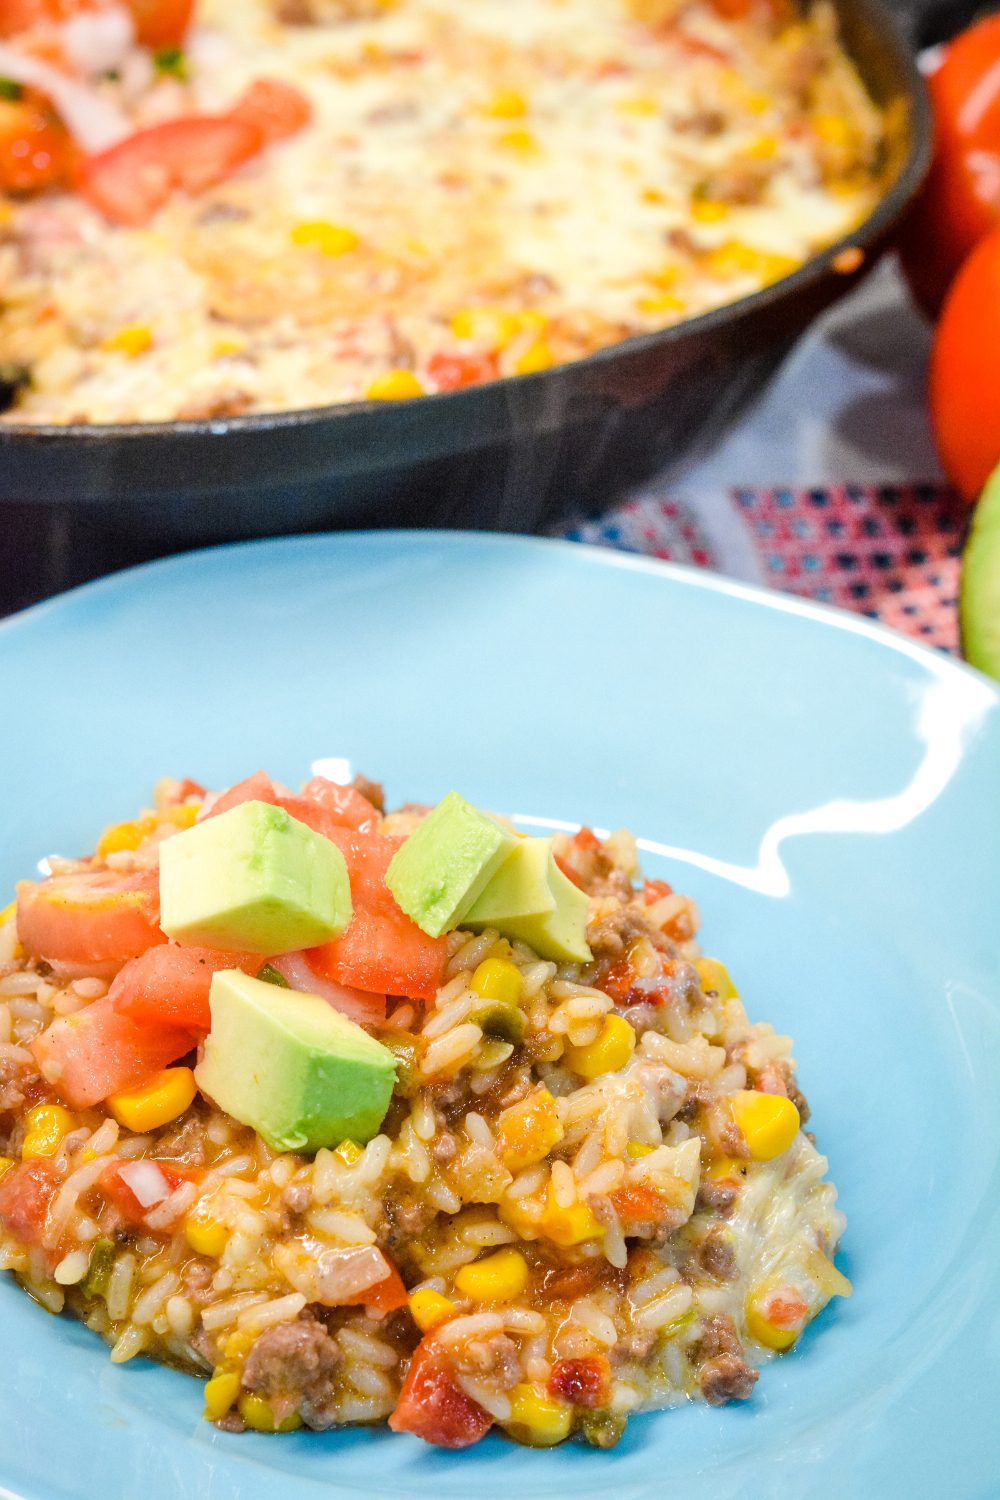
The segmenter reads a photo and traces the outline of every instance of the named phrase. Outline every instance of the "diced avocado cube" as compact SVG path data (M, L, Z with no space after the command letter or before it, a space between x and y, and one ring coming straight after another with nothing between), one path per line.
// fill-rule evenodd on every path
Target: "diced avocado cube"
M384 880L400 908L424 931L435 938L456 927L516 843L515 837L456 793L451 791L416 828L391 860Z
M245 951L275 955L321 944L339 935L351 920L352 908L349 879L344 858L337 846L276 806L250 800L164 841L160 849L160 881L161 928L178 942L229 951Z
M395 1059L388 1050L319 996L279 988L232 969L215 973L210 990L211 1027L195 1077L200 1089L228 1114L257 1131L274 1150L312 1152L348 1138L364 1144L377 1133L388 1108L395 1080Z
M543 957L557 961L586 962L593 957L586 941L587 897L563 874L555 860L551 838L533 839L516 839L513 848L462 920L462 925L475 930L493 926L504 935L525 942Z
M542 915L553 911L557 903L548 878L551 855L551 838L516 838L510 852L462 919L462 926L475 930L495 926L510 918Z

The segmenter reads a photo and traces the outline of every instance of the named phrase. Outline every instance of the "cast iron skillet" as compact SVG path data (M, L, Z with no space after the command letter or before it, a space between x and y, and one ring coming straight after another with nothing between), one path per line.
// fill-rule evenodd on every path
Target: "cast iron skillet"
M46 536L49 592L79 574L80 547L131 538L130 556L209 541L337 526L420 524L527 530L568 506L605 507L621 489L665 465L677 465L722 432L771 374L807 323L855 282L880 251L926 172L932 131L923 86L897 19L882 0L837 0L845 43L875 100L888 110L892 130L883 197L863 227L780 282L751 297L660 332L629 339L564 367L402 403L365 403L206 422L100 427L0 427L0 494L22 514L21 529Z

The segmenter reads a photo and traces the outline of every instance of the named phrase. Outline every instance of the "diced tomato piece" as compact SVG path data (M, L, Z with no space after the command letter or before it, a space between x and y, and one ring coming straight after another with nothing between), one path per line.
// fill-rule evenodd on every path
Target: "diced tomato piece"
M115 978L109 993L116 1010L138 1022L175 1026L199 1035L207 1034L211 1023L209 992L213 975L221 970L238 968L251 975L256 975L265 962L261 955L222 952L198 947L183 947L169 943L151 949L126 965Z
M350 879L354 914L343 935L308 952L308 960L321 975L358 989L419 999L432 999L442 982L447 958L447 938L430 938L398 907L384 880L389 863L403 840L333 828L329 834L343 851Z
M137 39L141 45L154 50L181 46L190 24L194 7L194 0L126 0L135 22Z
M575 885L581 889L585 888L582 878L569 862L557 853L554 856L556 864L563 874Z
M99 1180L100 1188L116 1206L128 1225L139 1228L145 1224L147 1214L162 1202L185 1181L193 1180L197 1174L181 1169L174 1163L144 1158L133 1161L113 1163L106 1168ZM159 1197L149 1195L146 1202L141 1202L123 1174L129 1175L136 1169L150 1169L150 1175L157 1172L162 1180Z
M437 391L450 391L498 379L500 375L498 355L492 351L470 354L449 353L442 351L432 355L428 360L427 371L431 383Z
M409 1432L429 1443L449 1449L465 1448L480 1440L492 1425L492 1417L460 1389L438 1344L428 1334L414 1351L395 1409L388 1419L388 1424L395 1432Z
M186 777L178 783L172 799L174 803L180 804L185 802L190 798L203 799L206 795L206 789L201 783Z
M627 1184L615 1190L610 1196L611 1203L622 1220L633 1223L658 1223L663 1219L666 1207L666 1202L662 1195L646 1183L639 1182Z
M572 842L581 850L585 852L594 852L600 848L600 841L589 827L582 827L574 836Z
M159 926L158 877L156 871L122 874L103 870L98 872L53 876L40 883L22 882L17 889L17 927L19 940L29 953L53 962L99 965L122 963L167 940Z
M289 84L275 79L260 79L252 83L228 114L228 118L249 124L258 131L265 145L290 137L311 121L313 112L308 99L298 90Z
M40 1158L18 1164L0 1177L0 1220L9 1233L26 1246L40 1245L50 1207L59 1185L59 1178L51 1160Z
M581 1408L599 1408L607 1403L610 1380L610 1365L606 1357L598 1355L557 1360L552 1366L548 1383L548 1392L551 1397Z
M808 1307L793 1289L783 1288L769 1298L766 1307L766 1315L769 1322L773 1323L776 1327L789 1330L803 1326L808 1314Z
M85 10L92 10L96 8L95 0L3 0L0 4L0 36L12 36L39 26L57 24Z
M81 166L77 186L82 196L107 218L122 225L139 226L146 224L177 190L195 195L224 180L258 152L263 141L260 132L246 122L225 117L189 116L144 129L102 152L88 157Z
M139 1022L117 1011L110 994L72 1015L55 1021L29 1045L45 1078L67 1103L76 1108L88 1108L118 1091L133 1087L191 1050L196 1039L189 1030L174 1026Z
M409 1295L396 1266L392 1266L388 1276L368 1289L363 1295L362 1300L366 1310L382 1314L387 1314L408 1305Z
M667 882L660 880L647 880L643 883L642 897L644 905L652 905L659 900L673 893L673 889Z
M268 803L275 806L280 805L280 796L271 779L264 771L258 771L220 794L213 802L209 811L204 814L205 819L217 816L247 801L258 801Z
M0 100L0 190L16 195L27 195L66 185L71 177L76 154L72 138L43 96L31 90L25 90L21 98L14 100Z
M626 956L610 962L597 979L597 985L618 1004L627 1003L629 995L635 983L637 975Z
M375 832L379 826L380 816L374 805L356 787L340 785L320 776L315 776L303 787L302 798L315 803L343 826L363 832Z

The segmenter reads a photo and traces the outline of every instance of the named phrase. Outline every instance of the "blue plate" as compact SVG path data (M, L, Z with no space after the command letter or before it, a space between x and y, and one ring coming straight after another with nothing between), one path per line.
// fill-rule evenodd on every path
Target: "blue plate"
M203 1423L197 1383L144 1362L113 1368L97 1339L75 1323L51 1318L0 1277L1 1500L311 1500L323 1496L546 1497L782 1497L976 1500L999 1493L1000 1427L995 1409L1000 1285L1000 695L985 679L863 621L707 577L565 544L456 535L373 534L280 541L201 553L123 574L40 607L0 628L0 677L8 706L0 756L6 800L0 874L7 889L45 853L90 849L104 822L131 815L165 772L224 785L261 766L290 783L308 776L312 762L336 755L387 781L392 798L433 801L455 784L477 802L534 820L632 827L644 841L646 868L691 892L702 906L704 946L730 963L751 1013L794 1035L801 1080L849 1222L841 1261L857 1291L825 1312L793 1353L767 1367L749 1404L720 1410L692 1407L633 1420L618 1450L529 1451L492 1438L465 1454L444 1454L382 1431L233 1438Z

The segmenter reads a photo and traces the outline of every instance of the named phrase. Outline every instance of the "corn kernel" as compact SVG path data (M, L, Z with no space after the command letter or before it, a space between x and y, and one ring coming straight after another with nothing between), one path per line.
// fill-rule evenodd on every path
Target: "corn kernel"
M516 965L503 959L489 958L480 963L472 975L471 989L482 998L496 1000L508 1005L517 1006L523 989L523 980L520 971Z
M551 1181L548 1186L546 1205L539 1223L539 1228L546 1238L561 1246L571 1246L604 1236L604 1228L586 1204L579 1201L564 1209L557 1203Z
M531 155L537 153L538 147L536 138L532 132L525 128L516 128L500 134L497 138L498 144L506 149L522 155Z
M552 367L556 362L556 357L548 343L543 339L539 338L534 340L514 361L515 372L520 375L535 373Z
M499 1120L497 1148L501 1161L509 1171L518 1172L543 1160L562 1139L564 1131L559 1119L556 1102L552 1094L543 1087L536 1090L525 1099L502 1113Z
M530 1276L527 1263L519 1251L506 1247L483 1259L460 1268L455 1277L455 1286L462 1295L475 1302L508 1301L515 1299L524 1291Z
M767 160L773 158L778 148L778 140L773 134L764 134L758 137L745 148L744 154L748 157L755 160Z
M249 1428L262 1433L286 1433L297 1429L302 1426L302 1419L295 1411L280 1422L276 1421L275 1414L271 1405L265 1398L254 1394L246 1393L239 1399L238 1410Z
M521 92L511 89L499 89L484 107L484 113L495 118L510 119L521 118L527 114L527 104Z
M167 820L174 826L181 830L185 830L193 826L196 820L202 804L197 802L186 802L174 806L168 809L165 815Z
M0 1179L15 1166L14 1159L6 1156L0 1156Z
M190 1246L197 1254L214 1259L220 1258L224 1251L229 1238L229 1231L223 1223L214 1217L206 1207L198 1207L185 1219L184 1232Z
M742 1175L742 1170L747 1164L729 1156L722 1156L715 1159L708 1168L706 1174L708 1178L714 1181L724 1180L732 1178L739 1179Z
M797 1292L790 1287L758 1289L748 1300L746 1307L746 1324L750 1337L767 1348L779 1351L787 1350L797 1341L808 1318L808 1308Z
M415 398L424 394L423 386L414 374L406 370L399 369L388 371L376 377L369 386L366 393L366 400L397 401Z
M848 147L855 137L855 131L851 123L845 116L836 114L819 114L813 118L813 128L818 137L826 144L837 147Z
M724 220L728 215L728 207L723 203L714 200L702 198L695 198L691 204L691 215L697 221L703 223L715 223Z
M357 234L349 228L324 221L312 221L300 224L291 231L290 238L295 245L314 249L329 257L337 257L350 252L358 246L360 242Z
M738 241L729 241L710 252L705 261L706 267L710 274L721 279L728 279L743 275L753 275L766 284L778 280L794 271L799 264L794 258L759 250L752 246Z
M564 1440L572 1429L573 1409L569 1404L552 1400L538 1387L521 1382L510 1393L510 1415L504 1426L515 1440L531 1446L544 1447L552 1446Z
M246 351L247 345L245 340L234 337L224 337L216 340L212 345L211 352L213 358L220 359L238 356Z
M606 1017L601 1032L595 1041L585 1046L567 1048L564 1054L564 1062L575 1072L588 1079L593 1079L608 1073L620 1071L631 1057L636 1045L636 1033L625 1019L612 1013Z
M654 116L659 112L660 106L655 98L645 95L636 95L622 98L617 101L615 105L617 112L628 115L643 116Z
M739 998L739 992L733 982L726 967L719 961L711 958L703 957L695 960L694 965L703 992L715 991L722 1002Z
M793 1102L783 1096L745 1090L734 1094L729 1102L733 1119L743 1135L752 1157L757 1160L771 1160L789 1148L798 1133L800 1122L799 1112Z
M146 817L141 819L110 825L105 829L97 843L96 850L98 857L105 858L110 854L136 850L156 827L156 818Z
M130 358L135 358L145 353L152 347L153 337L151 329L145 325L136 324L125 326L103 340L101 347L108 352L120 353Z
M631 1158L636 1159L640 1159L652 1153L655 1148L649 1145L635 1141L627 1143L627 1155Z
M28 1111L26 1117L27 1128L22 1147L22 1159L26 1160L52 1156L57 1152L62 1141L75 1124L74 1116L61 1105L39 1104Z
M347 1166L354 1166L363 1157L363 1150L353 1139L344 1139L335 1149L334 1154Z
M412 1317L422 1332L428 1332L451 1317L456 1312L456 1306L452 1301L430 1288L420 1288L411 1293L409 1299L409 1307Z
M108 1109L121 1126L141 1134L158 1128L179 1117L189 1108L197 1093L197 1086L192 1069L185 1067L162 1069L139 1088L114 1094L107 1101Z
M222 1346L227 1366L240 1365L244 1362L258 1336L258 1330L250 1327L236 1330L229 1335Z
M642 297L637 300L638 311L653 315L661 313L684 311L685 305L683 299L672 293L662 292L657 294Z
M221 1372L215 1374L206 1383L204 1393L204 1415L206 1420L216 1422L231 1409L238 1396L240 1388L240 1375L234 1372Z
M457 311L450 319L451 330L457 338L474 341L495 348L505 348L520 331L520 322L515 314L498 309L486 307L473 307Z
M4 926L10 920L16 915L17 905L17 901L13 900L4 907L0 912L0 927Z

